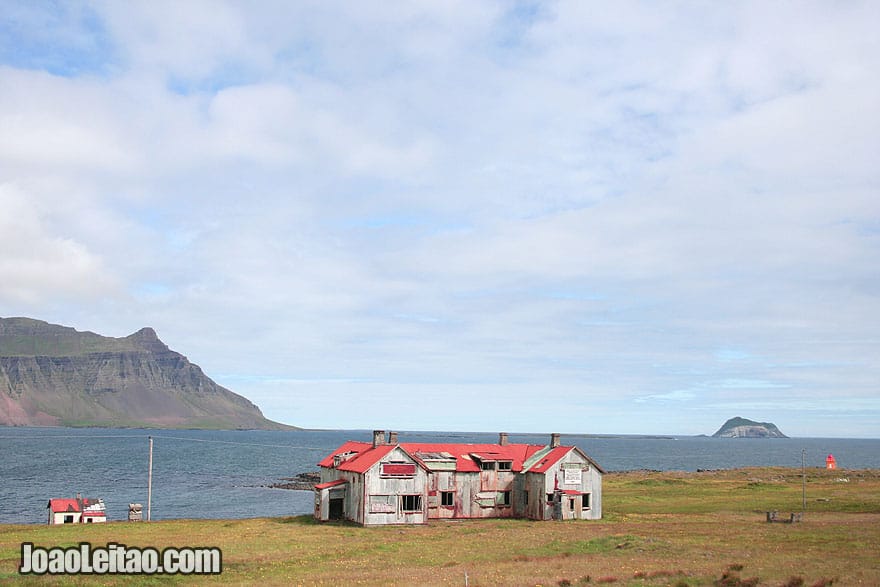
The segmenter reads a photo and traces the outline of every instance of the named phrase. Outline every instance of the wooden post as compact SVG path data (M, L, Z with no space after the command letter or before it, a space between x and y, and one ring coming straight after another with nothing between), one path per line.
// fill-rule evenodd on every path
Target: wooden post
M152 475L153 453L153 441L152 436L149 436L149 452L148 475L148 485L147 508L147 521L151 521L151 505L152 483Z

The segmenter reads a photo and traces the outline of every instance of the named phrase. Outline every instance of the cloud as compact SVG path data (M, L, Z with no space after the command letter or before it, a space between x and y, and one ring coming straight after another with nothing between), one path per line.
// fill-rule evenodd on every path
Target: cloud
M10 304L37 307L67 298L72 298L85 303L112 296L118 285L102 261L101 257L73 238L63 236L54 230L41 213L33 207L26 192L11 184L0 184L0 209L4 210L0 218L0 277L0 298Z
M736 405L814 404L823 395L845 396L857 406L877 390L878 202L877 42L870 28L879 10L871 3L793 7L751 4L673 9L561 1L544 3L343 4L325 3L74 3L61 12L19 7L0 18L14 44L0 44L0 131L1 267L0 303L7 310L118 336L152 325L165 341L257 402L270 417L315 426L398 427L545 429L561 422L536 396L572 406L561 429L606 432L704 432L730 416L729 394L742 394ZM416 396L429 405L460 405L475 397L506 408L450 424L440 410L414 418L398 398ZM349 416L325 408L338 396L358 406ZM872 433L862 419L853 434Z

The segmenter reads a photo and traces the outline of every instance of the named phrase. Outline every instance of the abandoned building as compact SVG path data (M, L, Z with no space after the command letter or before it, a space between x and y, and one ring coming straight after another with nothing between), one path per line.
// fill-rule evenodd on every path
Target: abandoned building
M48 524L53 525L58 524L81 523L102 523L107 521L105 504L102 499L84 498L79 494L74 498L56 498L50 499L47 506L48 512Z
M348 441L320 462L321 482L315 486L315 518L319 520L345 519L364 525L402 524L421 524L433 519L491 518L512 517L540 520L600 519L602 514L602 468L576 446L561 446L559 434L553 434L548 445L510 444L506 433L500 433L498 444L400 443L396 432L373 431L373 442Z

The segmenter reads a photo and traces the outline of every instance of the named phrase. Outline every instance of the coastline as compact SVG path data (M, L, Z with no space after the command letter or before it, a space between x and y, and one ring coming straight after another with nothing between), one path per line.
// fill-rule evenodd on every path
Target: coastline
M0 524L0 581L17 578L19 545L27 541L45 547L85 541L100 546L111 542L140 547L212 546L223 550L223 573L210 578L211 583L281 585L358 583L368 585L407 584L462 584L466 573L473 585L574 585L578 584L711 585L722 577L760 578L760 584L785 584L796 576L808 585L880 584L880 572L873 550L863 545L880 543L880 470L807 469L805 516L790 524L767 524L765 512L778 511L782 519L801 510L803 484L799 467L748 467L700 472L670 471L617 471L605 476L603 520L547 522L500 519L431 522L418 526L361 527L346 523L317 523L308 515L230 519L191 519L56 526L21 524ZM125 584L126 576L79 577L83 583Z

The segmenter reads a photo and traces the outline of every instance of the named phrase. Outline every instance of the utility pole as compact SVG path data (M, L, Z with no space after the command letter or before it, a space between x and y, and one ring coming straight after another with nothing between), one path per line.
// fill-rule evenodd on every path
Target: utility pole
M148 475L148 485L147 508L147 521L151 521L151 505L152 483L152 476L153 454L153 441L152 436L149 436L149 452Z
M805 462L805 447L802 451L802 516L805 512L806 506L806 485Z

